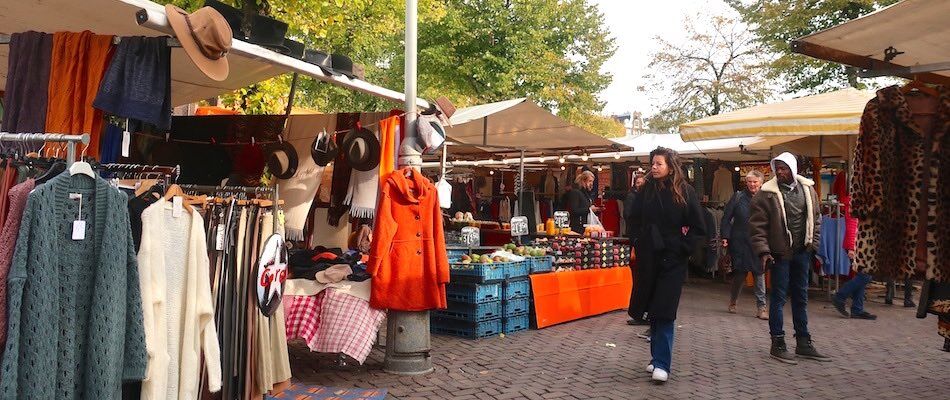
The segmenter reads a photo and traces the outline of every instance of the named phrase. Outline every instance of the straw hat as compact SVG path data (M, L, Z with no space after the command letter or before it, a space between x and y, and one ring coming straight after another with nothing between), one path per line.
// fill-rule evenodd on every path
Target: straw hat
M229 65L226 57L231 48L232 38L232 31L224 17L216 10L210 7L204 7L190 14L174 5L168 4L165 8L167 18L177 38L188 56L203 73L213 80L220 81L227 79L229 72Z

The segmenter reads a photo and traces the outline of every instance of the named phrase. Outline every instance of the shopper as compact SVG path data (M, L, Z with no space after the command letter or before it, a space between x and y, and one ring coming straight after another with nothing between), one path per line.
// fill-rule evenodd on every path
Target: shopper
M770 353L773 358L786 363L797 364L795 357L788 352L784 337L783 312L786 296L790 296L796 343L795 356L829 362L830 358L818 353L813 344L807 325L807 296L809 281L809 270L820 238L820 225L819 204L813 181L797 174L797 160L791 153L785 152L772 160L771 165L775 177L765 183L753 199L750 222L753 251L760 257L763 270L771 269L771 284L769 322L772 345Z
M760 189L764 181L764 176L760 171L752 170L745 176L746 189L735 193L725 207L720 228L723 248L727 248L732 259L733 275L730 301L728 309L729 313L737 313L737 300L748 275L751 271L754 278L754 291L757 307L757 318L768 321L768 311L765 297L766 293L765 274L758 259L753 253L750 235L749 222L752 198Z
M626 234L631 244L636 243L636 236L637 228L632 222L633 207L640 190L645 182L645 177L641 175L635 175L634 184L631 189L624 198L624 218L626 225ZM643 318L643 314L635 315L633 311L634 307L634 300L635 286L639 280L635 263L631 263L631 267L633 275L633 284L628 309L628 313L631 318L627 322L628 325L649 325L649 322ZM649 336L649 330L646 335Z
M632 315L642 315L646 313L651 323L651 361L647 368L655 382L666 382L670 374L675 321L682 288L687 272L687 262L690 251L706 233L701 208L696 193L686 181L677 152L660 147L651 152L651 173L634 203L632 215L633 225L638 228L636 247L639 280L636 286Z
M578 174L575 179L575 184L562 196L562 206L565 211L569 212L570 227L573 232L580 233L584 233L584 226L587 222L590 213L593 209L589 194L593 187L594 179L593 173L589 171L583 171Z
M878 317L868 312L864 308L865 294L867 285L871 282L871 275L857 270L855 276L845 284L840 287L832 300L835 308L842 316L857 319L875 320ZM845 235L842 245L845 250L847 250L849 259L852 263L852 268L854 268L856 238L858 222L850 213L850 197L846 195L840 197L843 204L844 217L846 224ZM848 298L852 298L851 310L850 315L846 308L846 302Z

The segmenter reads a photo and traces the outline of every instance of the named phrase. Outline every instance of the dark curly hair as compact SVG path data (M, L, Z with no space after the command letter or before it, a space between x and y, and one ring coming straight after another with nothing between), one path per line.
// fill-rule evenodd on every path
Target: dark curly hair
M662 156L670 171L670 176L662 181L658 181L651 173L647 175L648 182L654 182L659 187L663 187L672 184L671 191L672 189L674 203L681 206L686 205L685 193L687 182L682 167L682 163L678 153L674 150L662 147L658 147L650 153L650 162L652 163L653 159L658 156Z

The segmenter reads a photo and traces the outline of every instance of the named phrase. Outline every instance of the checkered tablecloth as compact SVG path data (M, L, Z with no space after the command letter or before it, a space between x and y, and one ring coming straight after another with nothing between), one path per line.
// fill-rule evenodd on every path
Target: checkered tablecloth
M329 288L314 296L284 296L286 319L287 338L303 338L311 351L326 353L340 353L348 355L360 363L364 362L371 350L381 324L385 317L385 312L371 308L365 300Z

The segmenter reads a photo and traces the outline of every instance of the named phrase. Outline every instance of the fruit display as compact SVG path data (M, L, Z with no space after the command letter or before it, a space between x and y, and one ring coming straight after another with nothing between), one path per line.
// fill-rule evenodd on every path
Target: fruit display
M489 264L510 262L511 260L505 257L501 256L492 256L488 254L477 255L479 254L466 254L461 257L460 264Z
M630 259L630 246L618 244L611 240L587 238L559 237L558 238L538 239L537 244L541 245L548 244L552 250L551 255L555 256L555 266L559 269L577 270L601 268L608 268L620 266L628 266Z
M548 249L543 247L519 246L512 243L509 243L505 245L504 244L503 249L510 252L515 255L527 257L542 257L548 255Z

